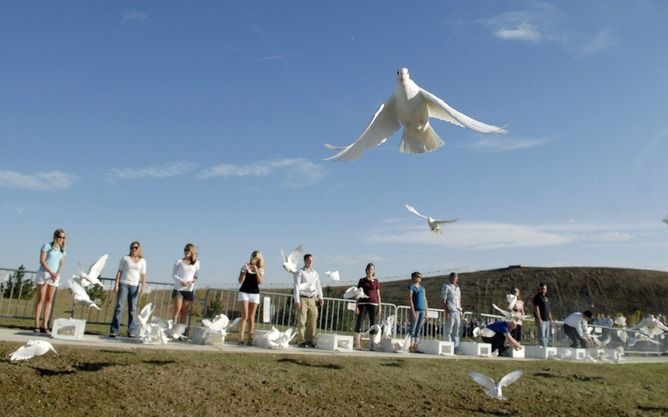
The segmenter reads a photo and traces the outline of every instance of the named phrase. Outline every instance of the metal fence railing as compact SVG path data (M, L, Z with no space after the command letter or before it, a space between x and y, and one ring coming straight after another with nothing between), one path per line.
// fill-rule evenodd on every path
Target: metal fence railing
M0 318L34 319L35 292L34 279L36 272L21 268L15 269L0 268ZM91 298L98 301L99 311L85 306L75 305L70 291L65 288L58 289L52 305L51 318L69 317L83 319L92 324L109 324L112 319L117 298L112 290L114 279L101 277L103 287L90 290ZM196 290L188 321L188 326L199 326L201 318L223 313L232 319L240 316L237 298L238 290L209 288ZM256 328L261 329L273 326L280 328L290 327L296 325L296 313L293 307L293 298L291 292L263 292L256 316ZM356 302L344 299L324 297L324 305L319 309L318 332L352 334L356 320ZM149 281L145 293L139 301L139 309L150 302L154 307L154 316L171 319L173 306L171 295L173 284ZM631 347L621 338L623 334L614 329L598 329L601 338L610 335L610 342L606 347L624 346L628 350L640 353L668 353L668 333L656 336L650 342L641 338ZM410 307L383 303L379 323L391 316L395 316L393 334L402 337L408 334L410 326ZM445 310L430 308L420 333L421 338L442 340L445 321ZM472 338L474 328L499 320L499 316L473 312L464 312L460 330L461 339ZM564 332L563 322L555 321L551 326L548 345L553 346L567 346L569 341ZM531 319L523 321L522 344L530 345L537 343L535 323ZM122 316L122 325L127 322L127 305ZM368 329L368 321L363 326L363 333ZM63 285L68 286L66 279Z

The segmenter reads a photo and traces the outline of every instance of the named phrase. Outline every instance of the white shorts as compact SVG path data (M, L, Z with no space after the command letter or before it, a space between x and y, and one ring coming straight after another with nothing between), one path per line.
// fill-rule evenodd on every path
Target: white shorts
M43 285L45 284L51 286L58 287L59 285L60 276L58 275L56 280L55 281L51 279L51 275L45 271L38 271L35 276L35 277L34 281L36 285Z
M255 304L259 304L260 302L260 294L258 293L254 294L242 292L238 292L238 300L236 301L247 301L250 303Z

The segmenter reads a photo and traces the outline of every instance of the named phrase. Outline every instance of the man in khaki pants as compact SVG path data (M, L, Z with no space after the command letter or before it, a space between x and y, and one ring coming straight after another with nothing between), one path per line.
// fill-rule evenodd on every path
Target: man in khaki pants
M294 280L293 303L294 307L297 312L297 342L299 347L315 347L314 341L314 337L316 333L318 314L317 304L324 305L323 294L318 273L312 269L313 256L307 253L304 257L304 266L294 274Z

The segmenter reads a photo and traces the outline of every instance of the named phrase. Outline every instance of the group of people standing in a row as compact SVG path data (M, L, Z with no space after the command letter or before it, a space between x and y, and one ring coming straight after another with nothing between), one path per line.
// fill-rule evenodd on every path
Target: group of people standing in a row
M137 308L138 300L147 288L146 274L147 264L142 252L141 242L133 241L129 247L129 253L120 260L112 289L117 296L113 318L110 327L109 337L115 338L119 334L122 311L127 302L128 308L128 321L127 336L132 337L137 337ZM58 287L66 253L66 235L64 229L57 229L53 234L53 241L43 244L40 250L39 267L35 277L36 291L36 300L34 312L35 324L34 332L50 334L48 327L53 299ZM173 307L172 321L176 322L188 316L189 309L193 299L194 284L197 280L200 265L195 245L188 243L184 249L184 256L176 260L173 270L174 287L172 291Z

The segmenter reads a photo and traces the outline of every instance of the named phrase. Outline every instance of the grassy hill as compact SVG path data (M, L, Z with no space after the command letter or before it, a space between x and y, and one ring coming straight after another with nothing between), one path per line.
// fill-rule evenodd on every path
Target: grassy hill
M518 266L491 270L459 274L459 282L462 292L462 303L464 310L486 313L492 313L492 303L505 307L505 296L514 285L519 288L528 310L539 283L548 284L548 295L552 301L554 319L562 318L571 312L590 309L596 313L600 312L612 314L620 312L628 316L636 312L668 315L668 273L659 271L598 267L564 267L560 268L522 267ZM382 302L407 305L407 287L409 279L401 281L382 282ZM440 295L442 284L449 281L447 275L426 277L423 281L427 294L430 307L439 308L443 307ZM331 294L342 294L345 288L330 287Z

